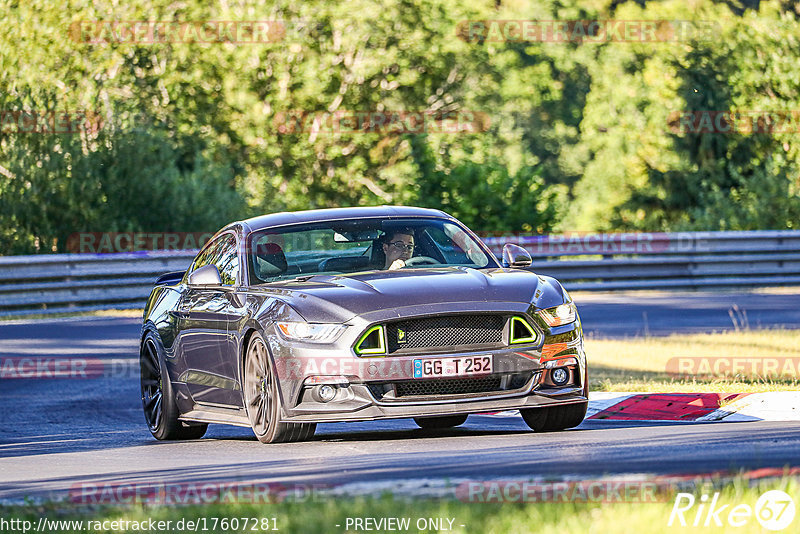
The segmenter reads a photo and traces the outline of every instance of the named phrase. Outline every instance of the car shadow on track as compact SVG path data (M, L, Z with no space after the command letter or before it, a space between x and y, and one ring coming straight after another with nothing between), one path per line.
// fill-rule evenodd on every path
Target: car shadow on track
M706 422L682 421L661 421L597 420L588 419L575 428L554 432L534 432L528 428L520 416L497 417L493 416L472 415L464 425L454 428L434 430L418 428L411 419L346 423L329 423L319 424L315 435L304 443L337 443L378 442L451 438L461 438L520 437L564 436L569 434L595 430L607 431L620 428L707 425L712 423ZM204 440L253 442L257 439L244 428L226 429L219 427L214 431L211 426Z

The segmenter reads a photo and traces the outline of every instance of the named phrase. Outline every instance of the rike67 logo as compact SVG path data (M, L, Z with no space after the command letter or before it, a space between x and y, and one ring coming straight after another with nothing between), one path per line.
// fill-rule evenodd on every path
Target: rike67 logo
M729 527L740 527L753 526L753 518L765 529L772 531L782 531L791 525L795 517L795 504L791 496L782 490L770 490L760 496L753 507L745 503L735 505L719 503L720 493L716 492L710 500L706 493L697 498L692 493L677 493L668 523L668 527L674 525L700 527L722 527L726 522Z

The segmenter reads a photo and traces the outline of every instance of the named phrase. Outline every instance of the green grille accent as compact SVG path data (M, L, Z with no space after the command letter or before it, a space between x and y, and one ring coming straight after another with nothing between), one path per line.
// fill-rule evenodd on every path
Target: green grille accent
M356 344L354 350L357 355L381 354L385 354L386 350L385 335L383 325L375 325L364 333Z
M534 328L529 324L527 320L522 317L515 316L511 318L510 327L510 344L533 343L538 342L538 336Z

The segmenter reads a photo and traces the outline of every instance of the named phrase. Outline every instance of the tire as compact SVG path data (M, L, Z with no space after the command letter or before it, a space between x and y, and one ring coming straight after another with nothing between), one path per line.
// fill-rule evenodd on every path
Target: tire
M248 342L244 364L244 397L246 410L254 433L262 443L274 443L303 441L309 439L314 435L316 423L286 423L279 420L281 412L281 405L277 377L265 343L262 337L258 332L254 332Z
M581 403L548 407L544 408L532 408L520 410L523 418L528 426L533 430L537 432L542 432L557 431L575 427L581 424L586 414L588 402Z
M458 426L464 423L467 419L468 415L449 415L447 416L421 417L415 417L414 420L418 426L424 429L444 429Z
M166 367L165 352L162 344L156 333L150 331L145 335L140 348L140 389L145 420L152 435L159 440L184 440L199 439L206 433L208 425L204 424L189 425L179 420L180 412L177 406L175 395Z

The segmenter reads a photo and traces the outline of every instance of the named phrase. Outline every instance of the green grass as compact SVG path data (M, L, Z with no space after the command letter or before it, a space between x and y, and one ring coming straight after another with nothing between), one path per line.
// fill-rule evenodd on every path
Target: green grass
M181 519L206 518L207 532L237 532L233 529L212 528L212 518L274 518L279 532L298 533L355 532L354 528L346 529L348 518L370 518L408 517L412 526L409 532L446 532L429 528L418 530L415 524L421 518L448 518L453 520L453 532L476 533L502 533L583 534L587 532L617 533L732 532L759 532L761 528L754 516L743 528L733 528L725 524L723 528L698 528L691 525L698 508L699 496L704 493L713 498L714 491L720 491L718 506L728 504L727 512L740 503L754 508L758 498L764 491L779 489L787 492L796 502L800 504L800 486L796 478L784 477L779 479L763 480L751 487L746 480L741 478L721 487L700 486L687 490L698 497L698 503L683 515L689 524L685 527L668 523L675 500L675 491L657 495L656 502L604 503L600 502L494 503L472 503L449 499L432 500L402 499L386 495L376 498L346 498L256 505L248 504L219 504L202 506L118 507L77 508L61 504L32 505L0 508L0 517L7 519L24 519L36 523L41 515L50 519L108 521L172 521L174 526ZM57 530L66 533L87 532L72 528ZM799 516L786 532L794 531L800 522ZM724 524L727 518L724 513L720 517ZM112 532L101 529L94 532Z
M667 371L667 363L671 358L688 357L727 358L740 357L772 359L794 358L800 360L800 330L745 330L734 332L623 339L601 339L587 338L585 344L589 366L590 386L593 391L689 392L749 392L788 391L800 389L800 380L797 374L783 376L745 373L730 376L708 377L699 376L693 379L671 376Z

